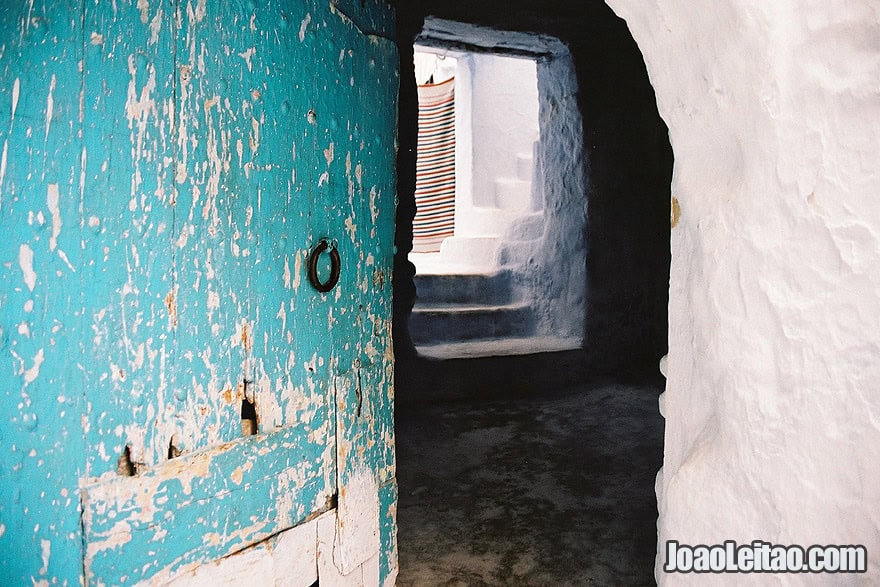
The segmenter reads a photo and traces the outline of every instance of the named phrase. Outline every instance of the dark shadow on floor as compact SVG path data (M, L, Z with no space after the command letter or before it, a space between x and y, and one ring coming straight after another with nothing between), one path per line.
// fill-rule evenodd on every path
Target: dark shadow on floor
M425 365L422 374L404 373L397 411L400 576L398 586L565 585L652 585L656 540L656 501L653 482L662 463L663 421L657 410L658 382L573 384L577 362L573 353L569 358L550 356L480 360Z

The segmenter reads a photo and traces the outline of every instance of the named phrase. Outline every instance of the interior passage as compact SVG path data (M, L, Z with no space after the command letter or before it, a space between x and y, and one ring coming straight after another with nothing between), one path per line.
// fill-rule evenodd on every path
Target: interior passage
M427 364L425 378L434 381L433 392L445 387L443 398L413 406L403 398L397 413L399 509L400 586L451 585L653 585L657 511L653 481L662 461L663 421L657 410L657 399L662 389L658 384L566 384L555 381L528 380L499 358ZM564 370L564 352L519 362L534 367L537 359Z

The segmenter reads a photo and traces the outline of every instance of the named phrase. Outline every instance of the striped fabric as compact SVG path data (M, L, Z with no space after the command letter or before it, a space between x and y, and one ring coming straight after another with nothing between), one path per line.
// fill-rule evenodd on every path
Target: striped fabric
M454 78L442 83L419 86L419 129L417 151L417 179L415 196L417 211L413 223L413 252L422 253L438 252L443 239L453 236L455 191L455 143Z

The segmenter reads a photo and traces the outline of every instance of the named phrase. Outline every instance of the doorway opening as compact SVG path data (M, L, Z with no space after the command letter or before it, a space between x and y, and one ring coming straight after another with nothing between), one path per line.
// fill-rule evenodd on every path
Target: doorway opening
M423 14L443 14L506 27L504 32L428 17L415 41L449 56L452 50L533 60L539 99L539 156L534 159L543 177L541 244L529 265L545 271L514 273L515 286L536 279L547 296L570 291L565 301L549 301L545 318L552 320L554 303L563 309L556 324L563 333L566 320L577 325L579 348L563 352L508 356L426 353L420 340L421 302L445 275L415 276L419 296L409 329L422 356L451 359L440 361L409 359L396 364L399 504L400 585L459 583L476 584L651 584L656 540L655 475L662 462L664 425L656 404L663 385L656 365L665 352L669 256L669 188L672 168L671 149L640 54L625 26L605 4L546 6L538 19L534 10L512 5L456 10L439 3L401 4L401 14L420 24ZM472 286L446 287L443 291L497 296L493 280L473 280ZM566 278L577 279L580 289L567 290ZM563 154L554 161L563 165L547 165L548 153ZM573 238L558 237L568 222ZM546 238L556 222L557 238ZM499 254L497 272L505 271Z
M583 338L584 318L586 202L583 197L586 178L582 148L582 123L575 99L577 88L570 53L560 41L547 37L505 34L475 26L429 18L414 45L414 68L419 97L419 119L413 248L408 258L415 267L416 303L409 323L411 336L421 356L440 359L528 354L581 348Z

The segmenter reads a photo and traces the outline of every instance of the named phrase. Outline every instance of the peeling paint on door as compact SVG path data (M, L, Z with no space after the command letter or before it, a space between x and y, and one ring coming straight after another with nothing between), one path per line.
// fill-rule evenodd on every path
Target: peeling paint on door
M9 422L0 432L0 573L14 583L127 584L173 580L224 556L265 548L266 542L321 517L334 520L335 573L358 584L393 583L396 569L391 298L397 69L391 9L384 3L313 0L220 3L120 1L110 3L27 5L0 13L0 121L0 211L0 276L0 357ZM339 251L341 274L335 289L322 294L308 284L306 259L324 237ZM312 563L321 570L319 530L316 539Z

